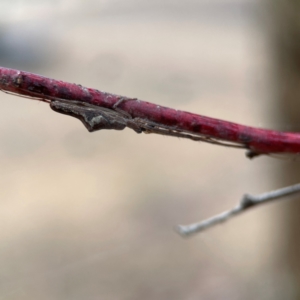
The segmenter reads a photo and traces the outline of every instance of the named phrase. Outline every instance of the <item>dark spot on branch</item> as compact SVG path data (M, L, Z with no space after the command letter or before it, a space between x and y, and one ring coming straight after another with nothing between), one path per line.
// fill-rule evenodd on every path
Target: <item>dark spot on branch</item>
M252 142L252 138L249 134L245 133L247 134L240 133L242 134L239 134L238 139L239 137L239 140L246 144Z
M201 124L192 124L192 130L195 132L201 133L202 128Z

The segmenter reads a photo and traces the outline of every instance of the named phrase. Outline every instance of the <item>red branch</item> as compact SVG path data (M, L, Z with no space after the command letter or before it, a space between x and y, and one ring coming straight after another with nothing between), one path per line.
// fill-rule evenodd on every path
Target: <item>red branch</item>
M195 134L199 134L219 140L240 144L251 151L250 157L260 154L279 153L300 153L300 133L282 132L271 130L256 128L242 125L169 108L151 103L138 100L136 101L123 101L119 107L128 113L134 118L142 118L160 124ZM50 102L58 98L68 100L73 100L88 103L106 108L113 109L113 105L122 98L126 100L137 100L100 91L95 89L83 87L79 85L61 81L22 71L0 67L0 89L4 91L39 99L46 102Z

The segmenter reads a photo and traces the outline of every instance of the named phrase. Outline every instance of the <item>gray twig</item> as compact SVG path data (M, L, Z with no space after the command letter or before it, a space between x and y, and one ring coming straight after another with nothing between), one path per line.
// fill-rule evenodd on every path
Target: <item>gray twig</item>
M189 225L177 225L176 231L182 236L189 236L207 229L215 225L222 223L235 216L245 211L251 207L284 197L300 192L300 184L289 186L284 188L268 192L258 195L253 195L245 194L240 201L237 206L236 206L230 210L221 213L198 223L194 223Z

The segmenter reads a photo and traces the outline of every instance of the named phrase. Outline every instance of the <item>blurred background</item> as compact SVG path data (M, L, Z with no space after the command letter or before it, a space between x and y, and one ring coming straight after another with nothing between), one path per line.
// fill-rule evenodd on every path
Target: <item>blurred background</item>
M44 103L1 93L0 130L0 216L2 229L0 233L0 299L235 299L299 299L300 266L299 257L299 206L296 201L280 201L254 209L229 222L189 239L182 239L173 230L175 225L196 222L234 206L245 192L256 194L299 182L299 163L265 156L247 160L244 151L157 135L137 135L131 130L88 133L79 120L55 113ZM172 1L166 0L71 0L0 0L0 66L19 69L117 94L133 97L166 106L248 125L281 130L300 130L298 101L299 97L300 57L299 1L203 0Z

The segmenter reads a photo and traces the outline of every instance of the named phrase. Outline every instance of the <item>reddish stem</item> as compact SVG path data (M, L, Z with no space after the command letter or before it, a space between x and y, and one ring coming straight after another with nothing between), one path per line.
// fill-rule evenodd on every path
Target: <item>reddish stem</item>
M165 107L151 103L138 100L136 101L124 101L120 104L120 108L128 113L134 118L138 117L152 121L156 123L174 127L177 129L187 131L196 134L200 134L224 141L232 142L241 144L251 151L253 157L257 154L280 153L300 153L300 133L295 133L285 132L256 128L194 114ZM61 81L22 71L0 67L0 89L17 94L40 99L46 102L50 102L57 98L80 101L112 109L114 104L119 100L123 98L126 100L137 100L100 91L95 89L83 87L79 85Z

